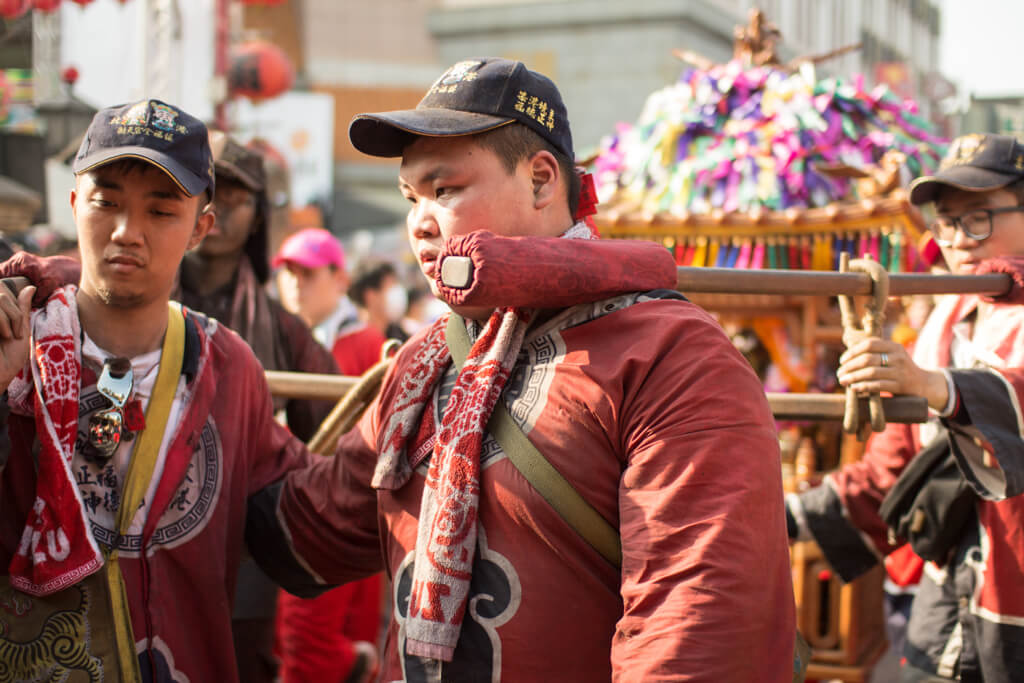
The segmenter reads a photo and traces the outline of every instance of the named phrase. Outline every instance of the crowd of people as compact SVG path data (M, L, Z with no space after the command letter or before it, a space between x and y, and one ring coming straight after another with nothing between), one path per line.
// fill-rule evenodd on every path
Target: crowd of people
M675 261L656 243L601 241L588 221L587 178L577 170L568 114L556 84L517 61L489 58L458 62L443 73L415 109L361 114L349 125L349 140L365 155L399 158L398 189L408 201L407 237L425 283L407 283L394 263L364 259L353 268L338 238L319 226L295 231L270 255L268 191L262 155L169 103L147 100L98 112L74 160L71 196L81 260L18 253L0 264L0 276L26 276L31 284L16 292L0 286L0 562L0 671L6 680L229 681L794 681L804 676L789 560L790 542L814 539L841 578L850 581L897 551L921 571L902 646L901 681L1015 681L1024 677L1023 533L1024 426L1019 407L1024 394L1024 145L1001 134L960 137L936 173L913 181L910 200L936 209L932 232L952 273L1008 272L1015 287L1003 297L947 296L935 306L912 351L884 338L866 337L842 355L837 380L854 391L922 395L933 417L923 425L891 425L868 442L863 459L832 474L820 487L784 497L776 428L760 381L712 316L675 291ZM305 447L332 407L330 402L271 397L263 370L359 375L379 362L386 338L402 341L373 403L325 457ZM886 510L904 505L918 521L902 527ZM431 299L448 303L440 317L423 312ZM942 478L922 466L946 462Z

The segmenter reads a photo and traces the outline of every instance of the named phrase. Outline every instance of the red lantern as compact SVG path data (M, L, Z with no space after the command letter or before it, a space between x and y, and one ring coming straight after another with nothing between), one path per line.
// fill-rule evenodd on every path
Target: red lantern
M43 12L52 12L58 9L61 0L32 0L34 9Z
M95 0L72 0L72 3L73 2L83 7L84 7L93 2Z
M29 7L29 0L0 0L0 17L7 19L13 19L23 14Z
M290 61L283 51L275 45L262 41L253 41L234 47L231 52L228 80L229 90L232 95L244 96L254 100L268 99L281 94L290 88L294 80L294 70Z
M3 70L0 70L0 121L6 120L8 113L8 108L12 95L13 88Z
M63 69L61 73L61 80L69 86L73 86L78 79L80 74L76 67L72 66L68 66Z

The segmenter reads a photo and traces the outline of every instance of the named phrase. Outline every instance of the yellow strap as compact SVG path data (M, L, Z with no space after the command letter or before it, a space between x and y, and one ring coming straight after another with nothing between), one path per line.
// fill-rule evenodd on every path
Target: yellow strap
M509 413L503 401L498 399L487 427L512 464L573 530L615 567L621 567L622 559L621 542L618 532L551 464L530 441ZM456 367L460 371L468 355L470 343L463 318L452 313L446 329L446 340Z
M179 305L169 301L167 330L165 334L156 384L145 414L145 426L136 443L123 489L117 520L117 542L127 531L148 489L157 460L183 364L185 320ZM105 569L107 574L120 662L123 681L141 681L125 584L118 563L118 554L116 546L110 550Z

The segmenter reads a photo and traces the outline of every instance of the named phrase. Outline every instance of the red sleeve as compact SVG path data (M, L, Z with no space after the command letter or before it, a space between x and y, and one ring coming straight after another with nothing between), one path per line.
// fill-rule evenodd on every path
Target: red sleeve
M885 555L899 547L888 543L888 528L879 515L878 511L882 501L917 450L911 425L890 423L883 432L871 435L865 447L865 453L861 460L847 465L830 476L839 499L847 512L849 521L871 540L880 554Z
M377 457L374 436L377 427L379 400L375 399L357 425L340 439L334 456L326 458L306 469L289 474L282 489L279 510L290 535L292 546L304 565L313 571L321 581L331 584L339 584L367 576L383 569L377 511L377 494L370 484Z
M697 307L672 306L643 329L657 331L643 335L644 351L622 356L622 373L636 373L621 418L623 440L628 459L621 481L619 499L623 559L621 589L624 612L613 639L611 656L615 681L758 681L788 683L792 679L795 614L785 523L777 432L760 382L714 321ZM648 356L659 359L654 367L639 362Z
M270 391L262 367L249 346L233 331L222 327L216 334L223 335L217 342L221 347L216 358L211 358L210 362L223 363L244 378L236 384L231 382L222 388L228 391L225 395L239 401L237 410L248 412L247 433L249 447L247 455L249 461L247 495L251 495L269 485L282 479L289 471L305 467L320 458L309 452L301 441L275 419Z

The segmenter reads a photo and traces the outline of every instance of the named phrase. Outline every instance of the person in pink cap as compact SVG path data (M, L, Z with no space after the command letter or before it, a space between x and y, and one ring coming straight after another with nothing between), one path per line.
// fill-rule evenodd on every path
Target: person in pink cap
M306 228L295 233L284 241L271 264L278 270L277 283L282 304L305 321L312 329L314 338L331 351L342 373L346 375L360 375L379 360L381 347L385 340L381 333L361 319L356 308L345 294L350 283L343 246L329 231L321 228Z
M376 671L378 656L375 646L382 602L382 582L380 573L343 585L315 598L305 599L280 591L278 598L276 640L280 663L279 675L282 683L316 680L367 681ZM346 295L350 282L343 247L329 231L319 228L308 228L296 232L283 242L271 265L278 270L277 282L283 306L303 319L312 330L314 338L330 350L343 375L360 375L380 360L381 347L385 340L383 334L360 317L356 308Z

